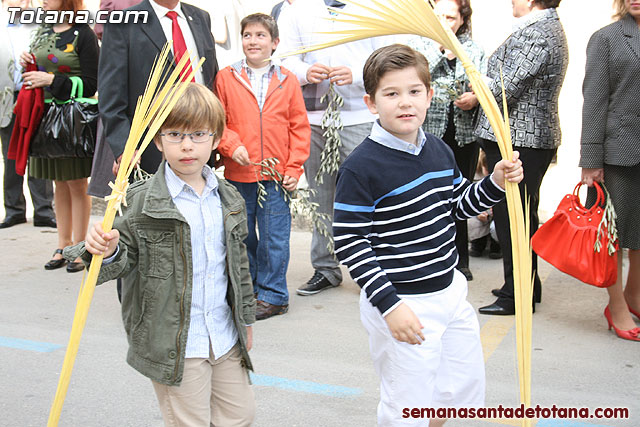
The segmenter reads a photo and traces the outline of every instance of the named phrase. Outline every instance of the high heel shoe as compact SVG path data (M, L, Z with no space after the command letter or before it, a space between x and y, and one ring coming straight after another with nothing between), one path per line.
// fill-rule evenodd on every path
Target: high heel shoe
M604 311L604 315L608 322L609 330L613 328L615 332L618 337L623 339L635 341L640 341L640 328L637 327L629 330L621 330L616 327L613 323L610 311L609 306L607 306Z
M629 312L633 314L636 318L640 319L640 313L639 313L635 311L628 305L628 308Z

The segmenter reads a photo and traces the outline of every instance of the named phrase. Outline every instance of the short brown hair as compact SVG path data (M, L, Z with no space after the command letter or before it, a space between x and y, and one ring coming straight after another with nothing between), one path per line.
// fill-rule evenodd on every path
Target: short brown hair
M279 37L279 32L277 24L275 20L272 16L261 13L255 13L247 16L243 18L240 24L241 27L240 34L242 36L244 32L246 26L250 24L259 24L265 27L268 31L273 41Z
M200 84L196 83L189 83L187 88L180 97L169 114L161 127L163 129L171 129L180 130L191 129L202 130L207 129L214 133L214 140L221 138L225 125L225 113L221 103L211 90Z
M365 92L373 99L375 99L375 93L382 78L387 72L413 67L415 68L421 81L424 83L427 90L430 89L430 82L431 78L427 59L422 54L407 46L402 44L394 44L380 48L373 52L364 65L363 74Z

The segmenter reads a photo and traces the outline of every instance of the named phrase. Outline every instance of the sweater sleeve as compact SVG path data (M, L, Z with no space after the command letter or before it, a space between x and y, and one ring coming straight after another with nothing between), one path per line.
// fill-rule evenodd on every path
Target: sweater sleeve
M90 97L94 95L97 89L97 80L99 53L98 39L92 29L87 25L76 26L79 33L76 46L77 52L80 62L81 73L80 77L83 83L83 97ZM72 88L72 83L69 77L63 74L56 74L50 88L51 93L56 99L65 100L69 99Z
M303 36L300 32L296 14L298 7L292 4L292 7L287 8L281 14L278 20L278 25L281 34L280 41L276 52L276 56L285 53L292 52L298 49L306 47L305 40ZM307 72L312 64L306 63L304 59L304 54L290 56L283 58L282 63L286 68L290 70L295 74L301 85L305 85L309 84L306 78Z
M493 180L491 174L478 182L472 183L462 176L461 172L455 167L456 178L454 180L454 188L453 192L454 200L454 216L459 220L465 220L476 216L490 208L503 199L505 192Z
M365 292L368 300L385 316L401 303L396 290L379 264L368 237L372 229L375 206L371 191L354 172L342 167L338 173L334 210L334 217L333 230L335 246L335 255L349 270L351 275L356 282Z

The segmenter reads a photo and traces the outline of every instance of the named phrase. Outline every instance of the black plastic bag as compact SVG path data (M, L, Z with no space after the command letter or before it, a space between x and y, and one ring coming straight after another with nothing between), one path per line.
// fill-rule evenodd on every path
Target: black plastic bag
M82 80L75 76L71 78L73 86L70 99L66 101L59 101L55 99L50 103L30 144L29 155L34 157L51 159L62 158L92 158L95 150L98 109L97 100L83 97Z

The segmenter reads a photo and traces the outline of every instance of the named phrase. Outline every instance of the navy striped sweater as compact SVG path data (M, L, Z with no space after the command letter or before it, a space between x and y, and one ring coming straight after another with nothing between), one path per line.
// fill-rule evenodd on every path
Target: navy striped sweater
M451 283L458 256L455 244L455 219L466 219L484 212L504 197L504 191L488 177L477 183L472 184L462 176L456 165L453 153L445 143L431 134L426 134L427 140L418 156L387 147L367 138L352 152L339 169L335 199L333 228L336 257L348 267L352 277L365 292L370 302L385 316L401 302L398 294L424 294L444 289Z

